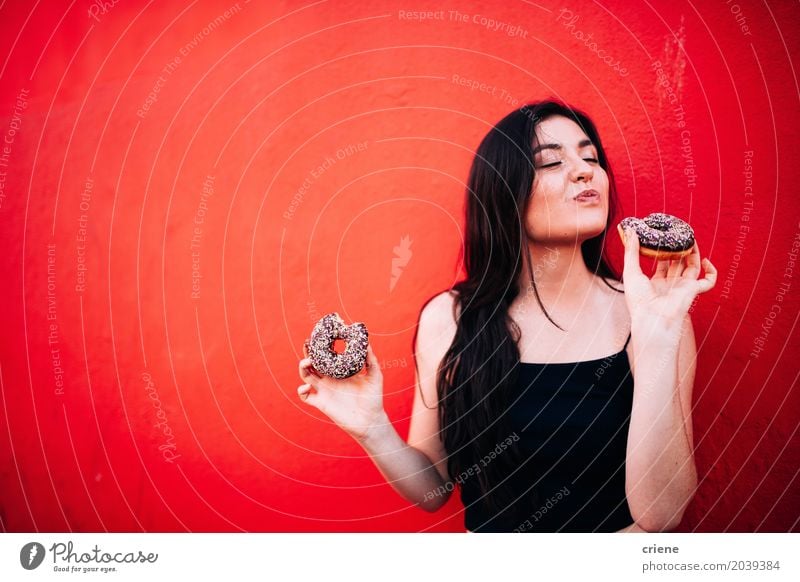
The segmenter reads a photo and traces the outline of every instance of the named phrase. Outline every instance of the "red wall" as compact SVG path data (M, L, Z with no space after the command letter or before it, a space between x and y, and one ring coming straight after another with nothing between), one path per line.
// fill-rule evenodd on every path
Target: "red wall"
M432 516L410 506L393 492L355 442L296 397L298 352L316 317L331 311L368 323L375 351L385 365L386 407L400 434L406 437L414 388L411 340L421 304L457 279L464 184L472 152L493 122L525 101L554 95L586 110L597 120L615 168L626 215L664 210L690 220L703 250L721 270L717 288L700 298L693 312L699 351L694 414L700 487L681 528L686 531L797 531L800 512L797 337L800 228L796 187L798 84L794 63L800 41L796 4L662 1L638 6L617 0L596 4L543 2L457 3L431 20L413 21L404 12L437 8L426 2L107 2L16 2L0 6L1 140L0 215L2 335L0 339L0 525L4 531L464 531L457 499ZM392 280L394 250L408 236L407 265Z

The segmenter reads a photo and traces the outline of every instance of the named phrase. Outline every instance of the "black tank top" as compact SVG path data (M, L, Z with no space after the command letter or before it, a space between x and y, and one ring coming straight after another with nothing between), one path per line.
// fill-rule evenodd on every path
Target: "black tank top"
M461 498L465 508L465 527L473 532L612 532L629 526L633 521L625 495L625 467L627 440L633 396L633 380L626 350L630 335L621 351L605 358L573 363L519 363L519 397L512 404L509 411L512 428L519 438L515 443L522 455L523 464L502 486L510 486L516 500L499 513L490 513L483 503L477 477L469 477L461 482Z

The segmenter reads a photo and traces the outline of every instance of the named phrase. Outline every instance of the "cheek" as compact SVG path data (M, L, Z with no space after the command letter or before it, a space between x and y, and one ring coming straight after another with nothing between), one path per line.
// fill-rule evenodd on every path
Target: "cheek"
M542 212L551 213L556 213L566 210L571 207L567 203L567 199L569 184L565 181L563 177L555 174L543 176L534 182L532 205Z
M541 177L537 177L534 183L532 193L533 198L532 203L537 205L541 208L546 208L554 203L563 199L565 186L562 179L552 175L546 175Z
M558 185L553 185L546 180L542 180L534 186L532 197L527 208L525 219L529 235L533 232L543 233L548 232L557 225L570 218L569 211L571 207L565 204L563 188Z
M606 172L602 168L598 167L595 175L595 179L605 186L606 192L608 189L608 176Z

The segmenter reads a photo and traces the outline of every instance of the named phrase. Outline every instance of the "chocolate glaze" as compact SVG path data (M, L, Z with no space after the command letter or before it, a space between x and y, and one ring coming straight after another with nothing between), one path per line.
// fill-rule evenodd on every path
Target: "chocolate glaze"
M630 227L634 229L638 237L641 246L652 249L670 251L683 251L689 249L694 245L695 239L693 230L689 224L679 218L663 213L653 213L642 219L631 217L624 218L620 223L623 229Z
M305 344L314 368L320 373L334 378L341 379L347 378L356 374L363 368L366 361L368 342L368 332L365 324L358 322L347 327L338 314L334 312L324 316L315 324L310 337ZM333 349L333 344L336 339L343 339L347 344L344 353L338 354Z

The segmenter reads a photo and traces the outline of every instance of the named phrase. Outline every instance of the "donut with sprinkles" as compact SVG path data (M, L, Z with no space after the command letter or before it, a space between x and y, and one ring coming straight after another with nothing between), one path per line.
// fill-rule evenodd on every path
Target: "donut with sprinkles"
M305 345L314 368L320 373L336 379L343 379L353 376L362 370L366 362L368 343L368 333L365 323L357 322L346 326L337 312L324 315L315 325ZM338 339L345 341L346 347L343 353L337 353L334 349L334 342Z
M635 231L640 243L640 254L662 260L677 260L690 254L695 243L694 231L688 223L674 216L664 213L652 213L645 218L625 217L618 225L618 231L624 245L625 241L625 229L629 227Z

